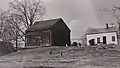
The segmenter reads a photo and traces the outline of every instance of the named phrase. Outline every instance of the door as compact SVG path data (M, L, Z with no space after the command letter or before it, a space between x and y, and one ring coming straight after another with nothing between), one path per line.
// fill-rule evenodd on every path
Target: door
M108 43L106 41L106 36L103 36L103 44L104 44Z

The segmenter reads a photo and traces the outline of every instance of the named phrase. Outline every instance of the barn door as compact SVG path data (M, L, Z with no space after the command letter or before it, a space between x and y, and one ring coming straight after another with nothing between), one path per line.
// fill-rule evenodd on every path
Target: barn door
M108 43L106 41L106 36L103 36L103 44L104 44Z

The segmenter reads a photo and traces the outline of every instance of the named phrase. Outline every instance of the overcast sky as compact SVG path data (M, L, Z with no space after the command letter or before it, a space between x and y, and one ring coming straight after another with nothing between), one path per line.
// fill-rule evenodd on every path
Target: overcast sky
M62 17L68 25L72 31L71 33L71 37L74 38L80 38L81 34L82 36L86 30L87 29L91 27L93 28L97 28L104 27L105 23L109 23L113 21L113 17L109 12L103 11L103 8L105 8L109 9L113 6L111 5L116 5L120 4L120 0L41 0L43 1L45 6L46 6L47 12L47 17L46 15L45 19L49 19ZM10 0L1 0L0 3L0 8L5 9L7 8L8 4L9 1L12 1Z

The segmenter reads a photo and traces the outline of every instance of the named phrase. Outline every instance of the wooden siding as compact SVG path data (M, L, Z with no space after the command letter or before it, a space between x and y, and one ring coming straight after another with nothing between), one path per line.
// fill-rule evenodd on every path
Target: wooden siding
M56 23L48 29L46 30L37 29L33 31L26 31L26 45L29 46L44 46L48 44L51 45L66 45L66 44L70 45L71 44L70 37L70 30L67 26L62 19L58 19L60 20L56 21Z

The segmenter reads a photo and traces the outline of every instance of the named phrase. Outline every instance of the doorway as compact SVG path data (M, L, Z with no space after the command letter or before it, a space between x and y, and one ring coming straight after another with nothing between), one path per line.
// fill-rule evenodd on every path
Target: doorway
M103 44L104 44L108 43L106 41L106 36L103 36Z

